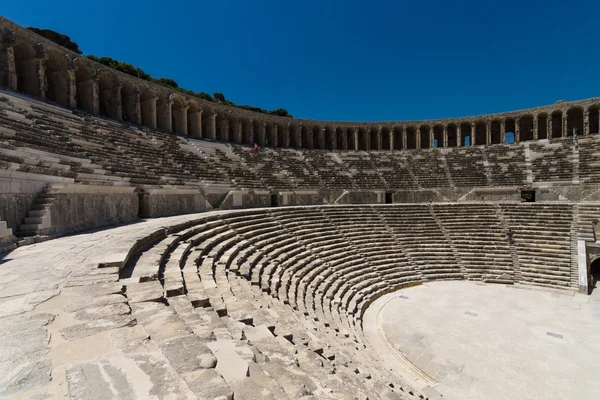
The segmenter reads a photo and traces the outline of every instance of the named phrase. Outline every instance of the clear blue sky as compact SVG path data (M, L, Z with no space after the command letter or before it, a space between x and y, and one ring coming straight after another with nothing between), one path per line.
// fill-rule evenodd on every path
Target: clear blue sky
M0 14L21 25L52 29L69 35L86 54L105 55L140 66L153 76L172 77L181 86L195 91L220 92L236 103L258 106L266 109L285 108L296 117L348 121L377 121L437 118L476 115L550 104L560 99L571 100L600 96L600 0L563 1L513 0L496 1L452 0L390 1L324 0L284 1L280 0L146 1L3 0Z

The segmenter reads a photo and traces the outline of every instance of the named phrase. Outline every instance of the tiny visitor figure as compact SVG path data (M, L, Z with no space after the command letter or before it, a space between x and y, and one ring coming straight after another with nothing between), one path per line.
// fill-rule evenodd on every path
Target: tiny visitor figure
M253 150L254 152L258 152L258 147L257 143L254 143Z

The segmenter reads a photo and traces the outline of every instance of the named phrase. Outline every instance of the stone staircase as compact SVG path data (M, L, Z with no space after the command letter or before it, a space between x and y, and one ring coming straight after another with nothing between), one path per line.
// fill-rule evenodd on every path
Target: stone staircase
M58 184L48 184L36 197L27 214L27 217L23 219L23 223L18 227L17 234L20 237L27 237L45 235L51 233L51 226L52 228L50 209L57 194L63 186Z

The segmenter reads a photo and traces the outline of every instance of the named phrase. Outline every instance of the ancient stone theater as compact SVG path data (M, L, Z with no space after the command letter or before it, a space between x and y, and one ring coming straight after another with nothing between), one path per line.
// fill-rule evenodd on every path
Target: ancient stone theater
M350 123L307 120L256 112L207 100L109 68L0 17L0 398L145 399L597 399L600 394L600 291L594 291L600 263L596 235L600 218L600 97L517 111L454 119L373 123Z

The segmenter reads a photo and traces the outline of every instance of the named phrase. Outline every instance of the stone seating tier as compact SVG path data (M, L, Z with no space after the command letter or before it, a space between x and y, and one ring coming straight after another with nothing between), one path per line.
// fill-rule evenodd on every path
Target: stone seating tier
M179 229L171 229L157 242L143 250L121 277L133 316L192 391L242 398L259 390L268 398L296 398L300 392L319 398L364 398L415 399L420 397L400 376L384 368L362 333L362 313L374 299L392 289L438 279L467 279L503 283L526 283L559 287L569 287L573 206L568 204L500 205L474 203L454 204L371 206L331 206L238 211L204 216ZM191 358L176 356L184 352L197 355Z
M11 147L17 154L0 154L1 168L72 178L78 183L145 185L159 186L216 184L241 189L287 190L366 190L387 191L430 189L523 186L534 184L595 183L600 180L597 167L600 163L600 140L596 135L581 137L577 143L568 138L500 145L402 151L350 151L330 152L321 150L261 148L256 153L250 148L228 143L221 143L164 133L127 123L122 123L62 108L3 90L0 105L0 143L5 148ZM42 160L34 166L30 157L22 153L24 149L43 151L55 160ZM95 166L67 164L70 158L91 160Z

